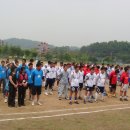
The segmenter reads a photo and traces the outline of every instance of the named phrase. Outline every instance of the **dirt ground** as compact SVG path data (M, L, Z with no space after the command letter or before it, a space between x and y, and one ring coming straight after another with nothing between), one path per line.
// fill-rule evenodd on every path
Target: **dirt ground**
M113 98L107 97L106 98L104 102L99 101L97 104L96 102L92 103L83 104L83 100L78 101L81 104L77 104L69 105L69 101L64 99L60 100L58 100L57 93L57 87L55 87L54 91L54 95L45 96L43 91L41 97L41 101L43 104L42 106L34 105L36 106L31 106L31 101L28 100L28 95L27 93L26 100L26 106L24 107L8 108L7 104L3 102L2 94L0 97L0 130L4 129L5 130L96 130L94 129L101 130L111 130L109 129L118 130L130 130L130 100L126 102L126 101L121 102L120 100L119 102L119 95L117 95L117 98ZM129 88L128 95L129 96L130 94L130 90ZM117 92L119 94L119 86ZM82 94L82 96L84 92L83 90Z

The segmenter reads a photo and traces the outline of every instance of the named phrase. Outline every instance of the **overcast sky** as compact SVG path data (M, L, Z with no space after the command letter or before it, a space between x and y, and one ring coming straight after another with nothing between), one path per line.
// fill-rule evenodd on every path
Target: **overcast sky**
M0 0L0 39L5 39L14 37L18 38L33 39L31 40L45 41L53 45L61 46L62 45L70 45L77 46L86 45L95 42L99 41L119 40L130 41L130 0Z

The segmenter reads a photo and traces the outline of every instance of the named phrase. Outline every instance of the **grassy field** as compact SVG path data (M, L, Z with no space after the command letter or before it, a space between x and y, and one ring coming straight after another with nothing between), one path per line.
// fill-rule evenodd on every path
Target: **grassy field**
M0 129L9 130L96 130L130 130L130 110L124 110L118 111L119 110L115 111L109 112L96 113L80 115L77 116L75 115L71 117L71 116L51 118L41 119L25 120L19 121L15 121L1 122L0 125Z
M125 101L121 102L120 102L118 97L116 98L112 98L106 97L105 102L92 103L83 104L83 101L81 100L79 105L75 104L71 106L69 105L67 100L58 100L57 95L57 91L54 91L54 95L44 96L46 95L42 94L41 101L43 104L42 106L35 105L34 107L31 106L31 102L28 100L28 96L27 94L26 101L26 106L24 107L8 108L6 104L3 101L3 99L1 95L0 108L0 130L96 130L126 130L130 130L130 101L126 102ZM119 86L118 88L118 94L119 92ZM130 91L129 89L129 93L130 95ZM57 90L57 88L54 89Z

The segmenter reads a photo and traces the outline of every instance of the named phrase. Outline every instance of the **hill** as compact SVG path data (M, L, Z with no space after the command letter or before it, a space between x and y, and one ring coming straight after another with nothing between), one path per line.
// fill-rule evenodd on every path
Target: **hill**
M41 42L37 41L34 41L26 39L25 39L12 38L4 40L5 43L7 43L7 45L18 46L19 46L23 49L28 49L37 48L39 43ZM54 46L53 45L49 45L49 48L53 48Z

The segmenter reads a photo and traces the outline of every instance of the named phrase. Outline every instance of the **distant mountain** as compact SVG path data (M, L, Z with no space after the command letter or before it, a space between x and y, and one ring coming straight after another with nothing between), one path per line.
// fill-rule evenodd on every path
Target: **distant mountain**
M19 46L24 49L29 49L36 48L39 46L37 45L41 43L38 41L34 41L26 39L25 39L11 38L9 39L5 39L4 41L7 45L18 46ZM53 45L49 45L49 48L53 48L54 46Z

